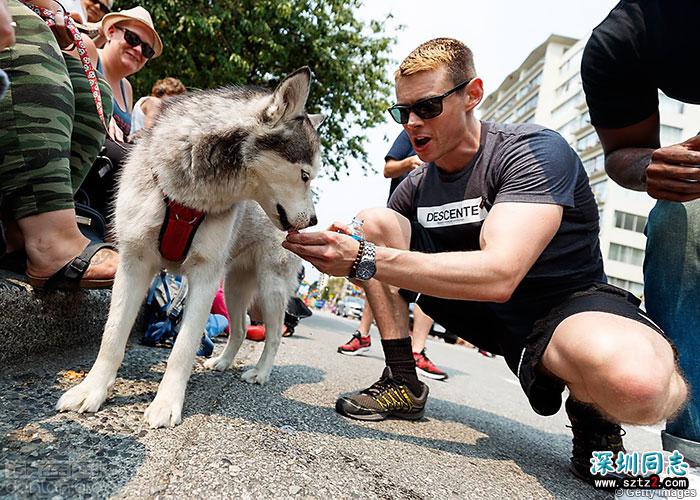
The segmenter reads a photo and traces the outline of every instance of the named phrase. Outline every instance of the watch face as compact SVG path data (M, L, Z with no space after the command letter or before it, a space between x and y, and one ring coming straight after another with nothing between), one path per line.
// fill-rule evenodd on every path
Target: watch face
M376 271L376 267L374 261L367 261L363 260L358 264L357 269L355 274L358 279L363 280L367 280L373 277Z

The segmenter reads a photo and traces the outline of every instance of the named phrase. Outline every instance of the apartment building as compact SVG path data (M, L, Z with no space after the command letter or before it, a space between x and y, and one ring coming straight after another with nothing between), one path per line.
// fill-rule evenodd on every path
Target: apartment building
M481 119L488 121L528 123L537 123L558 131L578 153L582 160L598 204L601 222L601 247L606 271L610 282L640 296L643 290L642 266L646 239L643 232L649 212L656 202L646 194L623 189L605 174L603 152L594 129L591 125L580 76L581 58L586 41L552 34L546 41L532 51L522 64L505 78L497 90L485 98L480 108ZM700 107L684 104L659 93L661 130L661 145L677 143L697 133L700 128Z

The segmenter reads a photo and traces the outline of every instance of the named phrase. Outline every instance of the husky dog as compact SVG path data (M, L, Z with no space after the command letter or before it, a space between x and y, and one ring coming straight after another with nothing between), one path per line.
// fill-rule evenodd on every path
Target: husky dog
M316 225L310 182L320 170L320 146L316 130L323 117L304 112L312 74L306 66L291 74L272 92L256 88L238 87L199 92L171 99L155 123L133 149L122 171L115 208L115 226L120 258L114 283L108 319L96 362L83 382L67 391L56 404L59 411L96 412L110 393L123 357L128 336L152 278L161 267L188 277L189 293L181 328L154 400L144 414L152 429L180 424L185 391L200 338L221 277L226 273L226 305L237 319L232 322L232 337L223 355L207 364L218 370L227 368L241 343L243 324L239 314L248 303L254 278L236 258L244 246L256 244L267 237L278 241L279 232ZM203 221L189 237L190 248L179 261L164 259L161 239L171 221L175 226L190 223L181 216L169 217L166 202L205 213ZM263 304L264 319L269 321L270 338L257 367L244 375L247 381L263 383L267 380L279 341L284 304L279 312L269 302ZM279 286L277 273L258 267L262 296ZM249 206L240 206L243 200L255 200L277 229L273 232L251 219L260 215ZM290 256L276 265L290 264L292 274L299 271ZM286 304L289 288L281 286ZM244 219L251 223L236 227ZM180 230L172 231L177 240Z

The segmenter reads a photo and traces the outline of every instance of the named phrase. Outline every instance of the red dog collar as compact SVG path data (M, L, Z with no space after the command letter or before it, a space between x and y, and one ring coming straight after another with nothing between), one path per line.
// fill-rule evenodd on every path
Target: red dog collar
M177 202L170 200L165 196L166 209L164 221L159 236L159 250L163 258L176 262L180 262L184 260L190 247L195 234L199 226L204 219L206 214L204 212L184 206Z

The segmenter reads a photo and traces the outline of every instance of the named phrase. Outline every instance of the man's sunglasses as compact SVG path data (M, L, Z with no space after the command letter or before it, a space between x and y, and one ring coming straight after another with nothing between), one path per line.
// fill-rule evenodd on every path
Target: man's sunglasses
M443 110L443 100L450 95L454 93L462 88L473 80L469 79L462 82L453 88L441 95L422 99L411 105L405 105L395 104L387 110L396 123L403 124L408 123L411 111L422 119L431 119L440 115Z
M104 14L108 14L111 12L111 8L100 0L91 0L92 3L98 5L100 9Z
M124 39L130 46L134 47L141 46L141 52L144 57L148 59L152 58L155 54L153 47L147 43L141 40L141 38L135 33L126 28L118 27L116 28L124 32Z

